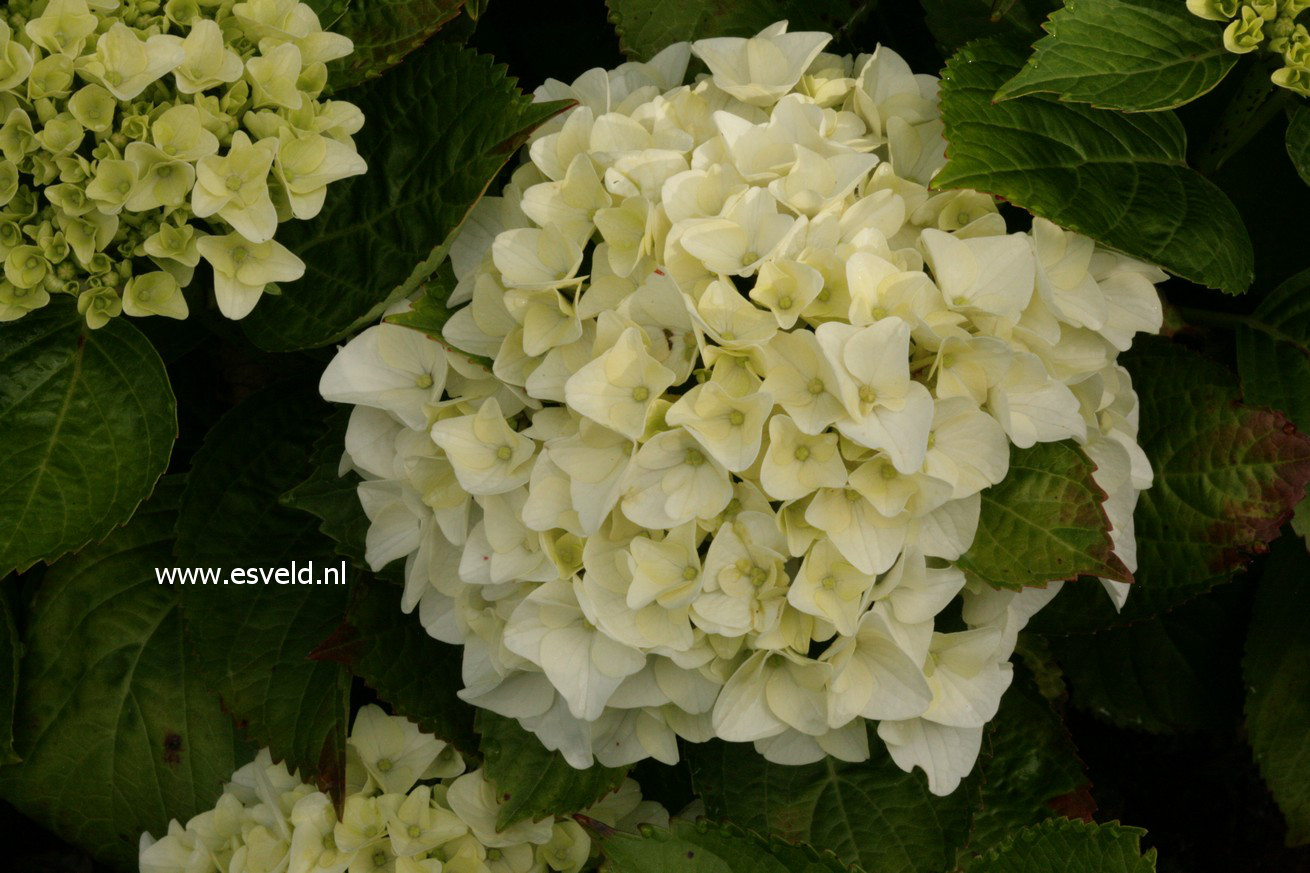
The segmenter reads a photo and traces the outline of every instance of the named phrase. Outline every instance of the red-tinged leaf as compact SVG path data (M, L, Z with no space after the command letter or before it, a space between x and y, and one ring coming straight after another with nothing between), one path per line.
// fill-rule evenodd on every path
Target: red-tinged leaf
M1043 696L1027 667L1016 663L1014 681L1006 693L985 738L980 767L982 778L980 809L974 815L968 849L960 853L956 863L967 870L981 854L1003 843L1012 832L1055 815L1089 820L1097 807L1091 796L1087 773L1061 715L1053 704Z
M1034 619L1033 628L1050 633L1088 632L1157 616L1228 580L1255 555L1264 553L1301 498L1310 479L1310 441L1279 412L1243 403L1236 378L1228 369L1169 340L1145 337L1121 359L1130 372L1141 404L1139 441L1154 469L1154 485L1142 494L1135 515L1139 565L1134 588L1122 612L1116 613L1098 584L1087 580L1070 586Z
M1017 589L1090 575L1131 583L1133 576L1112 549L1110 524L1102 505L1106 495L1091 478L1096 467L1072 441L1039 444L1025 450L1012 447L1009 472L1002 482L984 491L978 530L970 550L955 563L970 576L997 588Z

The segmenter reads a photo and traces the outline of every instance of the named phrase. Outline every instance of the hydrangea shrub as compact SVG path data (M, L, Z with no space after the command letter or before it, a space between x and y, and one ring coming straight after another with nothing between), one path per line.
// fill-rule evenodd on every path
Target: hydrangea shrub
M1310 460L1310 279L1301 232L1310 159L1301 2L850 0L606 0L606 6L469 0L18 0L0 5L0 796L12 867L201 873L820 873L1037 871L1148 873L1160 866L1302 869L1310 846L1305 694ZM1153 834L1111 820L1117 811L1150 808Z

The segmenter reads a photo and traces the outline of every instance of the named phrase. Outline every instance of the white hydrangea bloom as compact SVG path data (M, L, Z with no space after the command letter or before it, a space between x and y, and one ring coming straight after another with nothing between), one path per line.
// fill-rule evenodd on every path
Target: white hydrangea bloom
M1160 328L1159 272L1036 218L1031 232L1009 233L992 197L969 191L934 192L927 183L945 161L935 78L916 74L886 46L856 58L823 54L827 34L790 34L782 22L751 38L674 45L651 61L542 86L539 99L574 98L580 105L539 129L505 190L480 202L451 250L457 284L441 342L383 324L347 343L322 378L325 397L356 405L342 465L363 475L359 493L371 520L370 562L407 556L404 599L434 637L465 646L463 698L517 720L577 766L677 759L676 739L750 741L771 761L867 758L870 721L900 767L926 769L933 792L948 793L973 766L984 729L1008 684L1017 633L1060 586L1014 593L979 590L951 565L974 542L983 490L1005 479L1012 447L1072 439L1095 461L1117 552L1133 567L1132 508L1152 474L1137 442L1137 397L1116 358L1136 333ZM467 777L458 802L494 818L490 799ZM690 54L705 60L710 72L683 84ZM572 835L555 830L551 845L568 855ZM962 598L963 622L938 618ZM1118 604L1126 587L1105 583Z
M147 873L330 873L365 870L386 870L439 873L443 870L578 873L592 858L590 836L571 818L521 822L501 830L496 821L503 799L483 769L466 772L462 758L449 746L402 717L386 715L376 704L360 709L348 739L346 792L339 817L331 797L304 783L283 764L273 764L269 749L261 750L254 761L236 771L214 808L192 818L185 826L174 819L161 839L141 834L138 867ZM668 826L669 813L654 801L643 801L636 782L627 780L581 813L613 827L631 831L645 823Z

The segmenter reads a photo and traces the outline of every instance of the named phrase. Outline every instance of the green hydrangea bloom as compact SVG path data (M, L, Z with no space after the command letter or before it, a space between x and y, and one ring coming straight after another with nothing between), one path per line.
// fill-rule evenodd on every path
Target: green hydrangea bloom
M186 318L185 289L203 257L214 270L218 308L231 319L245 316L264 292L265 283L299 279L305 265L273 239L280 221L314 218L322 208L328 184L366 171L352 139L364 120L353 104L323 99L328 63L353 51L350 39L323 30L313 9L295 0L10 0L0 10L0 321L12 321L48 304L55 295L72 295L91 329L118 315Z
M1310 6L1310 0L1193 0L1186 0L1187 9L1198 17L1228 23L1223 33L1223 44L1228 51L1243 54L1262 49L1282 57L1283 65L1270 76L1274 84L1310 97L1310 37L1304 25L1297 23L1298 16Z

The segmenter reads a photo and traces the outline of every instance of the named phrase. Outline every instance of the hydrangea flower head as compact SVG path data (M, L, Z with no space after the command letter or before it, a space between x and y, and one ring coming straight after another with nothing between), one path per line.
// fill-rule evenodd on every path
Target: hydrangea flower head
M948 793L972 767L983 732L1011 678L1010 659L1019 629L1060 587L994 592L951 566L973 543L983 490L1006 477L1011 447L1074 439L1096 462L1119 554L1132 565L1132 508L1152 474L1136 443L1137 399L1116 357L1136 333L1160 328L1159 271L1036 218L1031 232L1009 233L993 199L973 191L932 191L930 178L945 161L935 78L915 74L887 47L856 57L825 54L826 34L790 34L782 22L753 37L675 45L650 60L542 86L539 99L573 98L579 105L537 132L502 195L483 198L451 249L454 311L437 339L388 322L368 329L342 349L321 378L325 397L354 405L342 468L358 470L372 565L405 557L404 610L414 611L433 637L464 646L463 698L518 721L576 766L677 760L677 739L750 741L770 761L863 760L875 735L902 767L928 770L932 791ZM683 85L691 54L710 69ZM961 600L960 622L939 618ZM1106 583L1120 603L1126 587Z
M314 12L298 0L241 3L141 0L89 3L85 0L14 0L0 10L0 252L6 271L0 283L0 321L15 320L62 294L73 296L89 327L100 328L116 315L188 317L184 295L202 255L213 271L218 309L229 318L243 318L270 284L300 278L305 264L273 239L280 222L317 216L330 183L367 170L351 139L363 119L351 104L321 99L328 80L325 63L352 51L350 39L323 31Z
M462 758L441 740L419 731L413 723L370 704L358 712L347 745L347 787L340 817L329 796L304 783L282 763L274 764L267 748L234 774L214 808L182 824L174 820L158 841L146 832L140 838L139 861L142 873L228 873L232 871L284 871L288 873L338 873L375 869L397 873L438 873L449 870L531 873L578 873L592 857L591 838L571 818L527 821L499 830L496 819L504 802L483 769L466 772ZM627 779L583 814L610 826L631 830L644 823L667 826L669 815L658 803L643 801L637 783Z
M1274 84L1305 96L1310 96L1310 31L1296 19L1310 6L1308 0L1186 0L1187 9L1198 17L1228 23L1223 32L1223 45L1229 52L1244 54L1263 49L1276 56L1281 56L1282 64L1270 75Z

